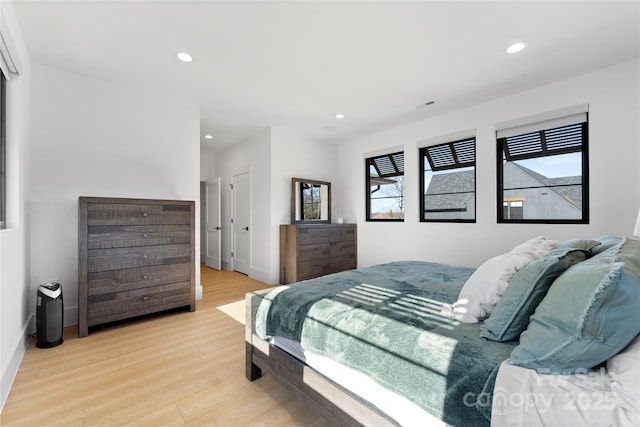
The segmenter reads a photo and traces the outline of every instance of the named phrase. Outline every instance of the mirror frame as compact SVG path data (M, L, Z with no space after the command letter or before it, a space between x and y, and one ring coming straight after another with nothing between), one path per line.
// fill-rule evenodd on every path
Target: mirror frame
M291 195L291 224L331 224L331 182L330 182L299 178L292 178ZM296 184L300 184L303 183L307 183L327 186L327 220L312 220L296 219L296 211L297 197ZM320 202L324 204L324 201Z

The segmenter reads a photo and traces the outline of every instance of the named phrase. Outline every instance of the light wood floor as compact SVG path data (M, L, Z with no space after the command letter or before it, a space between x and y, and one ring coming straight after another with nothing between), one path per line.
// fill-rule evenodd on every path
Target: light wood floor
M49 349L36 349L34 338L29 345L0 418L1 426L98 425L198 426L203 425L244 426L328 426L327 421L317 416L269 376L250 383L244 376L244 293L269 286L235 272L217 271L202 267L203 300L197 302L197 311L171 313L93 331L85 338L78 338L77 327L65 328L63 345Z

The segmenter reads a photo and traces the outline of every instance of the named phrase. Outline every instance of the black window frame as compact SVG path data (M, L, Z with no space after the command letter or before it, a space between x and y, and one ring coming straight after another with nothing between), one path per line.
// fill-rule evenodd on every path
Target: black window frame
M419 182L419 222L440 223L476 223L477 219L477 204L475 201L477 195L476 152L476 145L477 141L475 136L473 136L442 143L419 148L419 171L420 175ZM455 218L425 218L424 215L426 211L426 196L425 179L424 174L426 170L425 158L427 158L430 167L429 171L436 172L446 170L459 169L473 167L473 194L474 200L473 219ZM469 161L468 154L465 159L457 152L456 145L464 143L469 141L473 141L473 159ZM432 157L431 151L448 148L448 161L438 161ZM447 210L450 212L456 211L454 210Z
M531 153L511 156L511 160L519 160L552 156L574 152L580 152L582 161L581 169L582 203L582 218L578 219L562 218L551 218L543 219L539 218L531 219L510 219L504 218L503 204L504 200L504 179L503 162L505 158L505 147L507 142L505 137L499 138L496 135L496 152L497 184L496 211L498 223L513 224L589 224L589 152L589 138L588 113L585 113L585 120L581 122L571 125L553 126L546 127L536 132L553 131L571 126L580 125L582 137L580 150L567 148L554 150L548 152L544 149L537 155L532 155ZM525 132L516 136L521 136L535 133L533 132Z
M406 195L403 187L402 197L403 201L402 206L402 218L371 218L371 180L370 167L373 166L378 170L378 178L389 178L397 176L403 176L403 182L405 177L404 158L404 150L370 157L365 159L365 191L366 205L365 220L371 222L404 222L406 214L404 207L404 200L406 200ZM384 170L380 170L376 161L376 160L388 159L388 169ZM400 166L394 156L397 156L402 154L402 163Z
M7 163L6 136L6 79L3 73L0 72L0 229L7 229Z

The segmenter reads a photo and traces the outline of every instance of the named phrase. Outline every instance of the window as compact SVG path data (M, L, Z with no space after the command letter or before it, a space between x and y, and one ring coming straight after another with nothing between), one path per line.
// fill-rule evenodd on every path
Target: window
M6 111L6 99L5 95L6 91L6 81L4 75L0 72L0 229L6 228L6 177L7 173L6 168L7 161L6 160L6 127L5 123Z
M312 183L305 183L300 183L300 195L299 199L301 204L301 211L303 214L303 218L311 220L317 220L321 219L321 185Z
M547 223L588 223L588 133L587 112L517 127L497 132L498 222Z
M524 200L520 199L521 200L505 200L503 203L503 217L506 219L523 219L523 206Z
M420 148L420 221L425 222L475 222L475 137L447 143Z
M366 206L366 221L404 221L404 152L397 152L397 153L382 155L366 159L366 187L367 191Z

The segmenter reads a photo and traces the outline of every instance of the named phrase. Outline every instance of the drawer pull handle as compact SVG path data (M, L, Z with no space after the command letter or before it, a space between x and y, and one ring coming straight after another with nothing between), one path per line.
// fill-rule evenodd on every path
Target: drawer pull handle
M314 266L313 269L316 270L318 269L318 266Z
M148 301L149 299L149 297L148 296L144 296L140 299L143 301Z
M147 275L143 275L140 277L144 280L147 280L148 278L148 276Z
M143 233L142 236L144 238L148 238L148 234L147 233Z
M143 212L142 215L142 217L148 217L148 213L147 212Z
M313 251L313 254L318 254L318 250L317 249Z
M148 259L148 255L144 254L142 256L143 259Z

